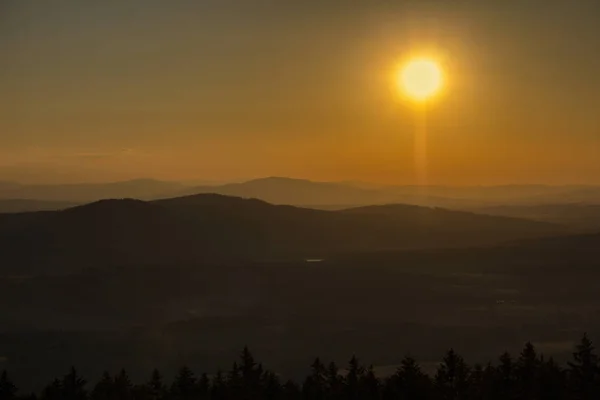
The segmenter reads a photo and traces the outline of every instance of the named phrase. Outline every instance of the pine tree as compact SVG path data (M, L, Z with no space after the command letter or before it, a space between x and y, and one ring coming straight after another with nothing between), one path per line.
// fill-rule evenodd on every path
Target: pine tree
M154 369L151 376L150 381L146 385L149 396L148 397L152 400L161 400L165 399L167 391L165 384L164 385L162 376L158 370Z
M539 387L539 398L545 400L558 400L563 398L565 390L565 373L554 361L552 357L548 361L540 360Z
M174 399L180 400L184 400L193 399L196 393L196 379L192 371L187 366L183 366L180 370L172 385L171 390L171 394Z
M471 372L470 377L469 393L468 398L471 400L482 400L495 399L494 384L496 377L497 370L489 363L484 367L478 364L476 364Z
M10 380L6 371L3 371L0 377L0 400L13 400L16 396L17 389L14 383Z
M210 392L210 396L211 400L223 400L227 398L227 390L225 380L223 377L223 373L219 370L216 374L212 381Z
M83 378L79 376L75 368L73 366L69 373L65 375L61 383L61 394L62 400L83 400L87 399L87 393L85 389L86 382Z
M94 387L92 391L90 396L91 400L112 400L114 397L114 382L112 378L109 373L105 371L102 376L100 380Z
M361 377L359 383L360 390L359 393L361 399L368 399L373 400L378 399L379 395L380 387L380 383L376 376L373 365L372 365L367 368L365 372Z
M132 400L132 393L133 385L128 375L124 369L114 378L114 395L113 400Z
M291 380L288 380L283 386L283 398L287 400L300 400L302 397L301 391L297 384Z
M282 394L282 390L281 385L279 379L276 374L270 371L265 372L263 377L264 383L264 395L258 397L260 398L270 400L276 400L281 398Z
M263 369L262 365L256 363L254 358L249 350L247 346L243 350L240 359L240 365L239 369L240 373L240 395L247 399L257 398L260 396L261 386L261 380L263 373Z
M520 400L535 400L537 397L537 387L539 363L535 349L532 343L528 342L522 351L515 367L516 379L516 398Z
M326 373L326 384L327 398L331 400L339 399L342 395L343 380L340 374L339 375L339 370L335 362L331 362L328 367Z
M435 378L435 385L438 392L442 399L451 400L465 399L467 395L469 380L469 368L461 357L452 349L447 352L442 363L438 368Z
M358 399L360 395L360 388L359 384L362 378L365 371L364 367L361 366L356 356L353 356L349 362L348 367L348 372L345 379L345 390L347 399Z
M494 374L495 376L492 383L492 395L494 399L503 400L508 399L506 400L515 399L515 364L512 358L508 352L504 352L499 359L499 364L497 368L495 368Z
M53 382L44 388L42 393L41 400L62 400L62 384L59 379L55 379Z
M197 395L199 399L208 399L210 395L210 380L207 374L203 373L198 381L197 386Z
M571 388L577 399L583 400L600 398L599 383L599 369L598 358L594 351L594 346L585 333L573 354L573 362L569 362L569 373Z
M241 368L238 366L237 362L234 362L231 369L228 374L226 385L227 392L227 396L237 398L241 395L243 385L242 380Z
M480 364L476 364L472 369L469 380L470 380L467 399L472 400L481 400L486 399L485 394L486 394L485 387L485 375L484 368Z
M257 379L256 373L257 369L257 365L252 355L247 346L243 350L241 356L240 372L244 381L252 381Z
M325 367L318 357L317 357L311 366L311 373L306 379L303 386L302 391L303 397L307 399L321 400L325 398L326 388L326 371Z
M429 378L424 374L414 358L407 356L403 358L400 366L394 375L389 379L388 383L391 387L388 389L392 391L394 398L421 399L425 399L429 394L430 388L429 390L430 383Z

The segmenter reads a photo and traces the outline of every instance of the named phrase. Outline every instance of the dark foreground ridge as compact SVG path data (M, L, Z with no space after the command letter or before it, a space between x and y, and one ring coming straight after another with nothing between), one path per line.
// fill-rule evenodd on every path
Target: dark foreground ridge
M405 356L394 375L383 378L378 377L372 366L363 366L354 355L343 370L334 363L325 364L318 358L311 364L309 375L300 383L290 380L284 381L274 372L257 363L247 347L242 351L239 362L235 362L228 372L218 371L210 375L206 373L197 376L187 367L182 367L170 384L165 381L159 371L155 369L147 383L134 384L124 369L115 375L105 372L95 384L90 384L73 368L64 376L49 383L39 395L17 396L18 390L5 370L0 377L0 400L21 399L65 400L110 400L233 399L466 399L600 399L600 364L591 342L585 334L574 350L572 361L565 366L561 366L539 354L531 343L527 343L517 358L513 358L507 353L502 354L496 363L484 365L468 365L463 358L452 349L447 352L433 374L426 374L412 357Z
M127 264L143 265L165 263L194 263L212 261L283 259L303 259L359 251L402 250L444 247L488 246L508 241L563 234L562 227L548 223L415 206L397 205L367 207L338 212L274 205L259 200L206 194L148 202L128 199L105 200L65 210L16 214L0 214L0 251L4 262L0 274L60 273L88 267Z

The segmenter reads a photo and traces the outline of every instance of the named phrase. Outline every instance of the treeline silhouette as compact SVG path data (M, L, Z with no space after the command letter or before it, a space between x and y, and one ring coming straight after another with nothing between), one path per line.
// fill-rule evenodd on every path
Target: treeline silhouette
M372 366L364 366L354 356L343 370L334 363L324 364L318 357L311 365L309 375L300 383L290 380L283 382L278 375L257 363L248 348L244 349L238 362L227 372L220 371L210 376L205 373L197 376L188 367L183 367L171 383L167 384L157 369L145 384L133 384L125 369L113 376L106 371L98 382L90 386L74 367L68 374L49 383L41 393L21 396L5 370L0 377L0 400L19 399L64 400L181 400L204 399L218 400L235 399L287 399L295 400L308 399L324 400L353 399L441 399L445 400L506 399L514 400L551 399L600 399L600 362L591 342L585 334L576 347L571 361L565 366L560 366L551 358L538 354L531 343L527 343L517 358L507 353L502 354L496 363L470 366L452 349L447 352L433 376L424 373L415 359L406 356L394 375L381 379L377 377Z

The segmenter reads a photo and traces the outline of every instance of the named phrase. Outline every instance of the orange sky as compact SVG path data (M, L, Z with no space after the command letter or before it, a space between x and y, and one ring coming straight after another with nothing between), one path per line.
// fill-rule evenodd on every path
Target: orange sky
M9 0L0 5L0 46L8 56L0 62L0 179L33 182L105 181L147 177L174 180L202 179L227 180L276 175L325 180L361 180L385 183L409 184L415 182L414 153L416 110L394 91L392 73L400 59L417 51L435 55L445 68L447 90L428 110L428 142L429 182L439 184L566 183L600 183L600 121L595 110L600 109L600 30L594 17L600 14L598 1L497 2L492 0L361 2L329 1L278 2L263 0L250 3L209 0L201 2L109 1L96 4L67 0L52 5Z

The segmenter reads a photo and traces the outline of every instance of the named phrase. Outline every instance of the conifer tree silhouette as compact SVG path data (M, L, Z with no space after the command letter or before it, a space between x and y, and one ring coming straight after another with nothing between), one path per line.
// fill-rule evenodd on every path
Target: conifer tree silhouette
M578 399L584 400L600 398L599 383L599 368L598 357L595 353L593 344L585 333L580 342L576 347L573 357L573 361L568 363L569 367L569 374L571 385L571 389Z
M212 384L210 390L210 396L211 400L223 400L227 398L227 394L228 390L227 391L226 383L222 371L219 370L215 375L212 381Z
M56 378L48 385L43 389L41 397L42 400L62 400L62 385L60 379Z
M166 386L163 381L163 378L158 369L154 369L151 375L150 379L146 385L148 396L150 400L161 400L165 399L167 394L167 390Z
M0 377L0 400L11 400L16 397L17 389L16 385L9 379L7 371L3 371Z
M400 366L396 372L388 381L389 389L388 387L389 394L387 394L393 398L426 399L430 391L430 384L429 379L422 371L415 359L409 356L405 356L402 360Z
M364 374L365 370L360 364L356 356L353 356L348 364L348 370L347 374L345 378L345 393L345 397L349 399L357 399L359 396L360 388L360 384Z
M466 398L469 384L469 369L462 357L457 354L452 348L447 353L437 370L435 378L435 382L436 390L443 400L457 400Z
M526 343L518 358L514 361L506 351L495 364L479 365L470 368L461 356L451 349L446 353L433 378L423 372L414 358L404 357L394 375L380 380L376 375L373 366L366 368L353 356L345 371L340 373L336 364L331 361L326 368L318 357L312 364L310 372L301 387L291 380L282 385L280 378L275 372L263 368L246 347L241 353L239 363L235 362L226 377L221 371L211 377L203 372L198 380L189 368L183 367L172 381L168 391L159 372L154 370L149 381L141 385L134 386L125 370L121 370L114 378L106 371L97 382L88 397L85 389L86 383L73 367L62 379L56 379L44 388L40 395L40 400L244 400L298 400L302 399L333 400L505 400L577 400L600 399L599 391L600 365L591 342L585 334L573 353L573 359L564 370L552 359L539 354L531 343ZM4 371L0 376L0 400L38 400L34 395L27 397L16 397L16 388Z
M197 395L198 399L208 399L210 396L210 379L206 373L203 373L198 381L197 386Z
M88 398L87 393L85 389L86 381L80 376L78 374L74 366L70 371L62 380L60 393L63 400L84 400Z
M115 394L115 390L114 383L113 379L109 373L110 372L105 371L102 375L101 379L97 382L92 391L90 396L91 400L112 400Z
M302 394L300 389L298 385L293 381L289 380L283 385L283 389L282 394L284 399L289 400L299 400L302 398Z
M302 392L304 398L308 399L312 399L321 400L325 398L326 392L326 371L325 367L319 358L317 357L311 366L311 373L306 379L303 386Z
M340 374L337 366L334 362L330 362L327 369L326 374L327 387L326 390L328 394L327 398L331 400L336 400L341 398L343 393L343 379Z
M516 398L519 400L535 400L537 397L538 387L537 389L539 366L539 361L534 347L532 343L528 342L525 346L520 355L515 367L516 379Z
M361 376L359 384L360 389L359 394L359 398L363 399L374 400L379 397L380 387L380 383L376 376L374 368L371 364Z
M170 392L173 399L182 400L189 400L194 399L196 392L196 379L191 369L186 366L181 368L172 385Z
M114 380L114 400L133 400L133 385L126 371L123 368L119 373Z
M557 365L551 356L547 361L542 359L540 362L539 383L539 391L538 398L546 400L556 400L564 398L566 382L565 378L566 376L565 372Z

